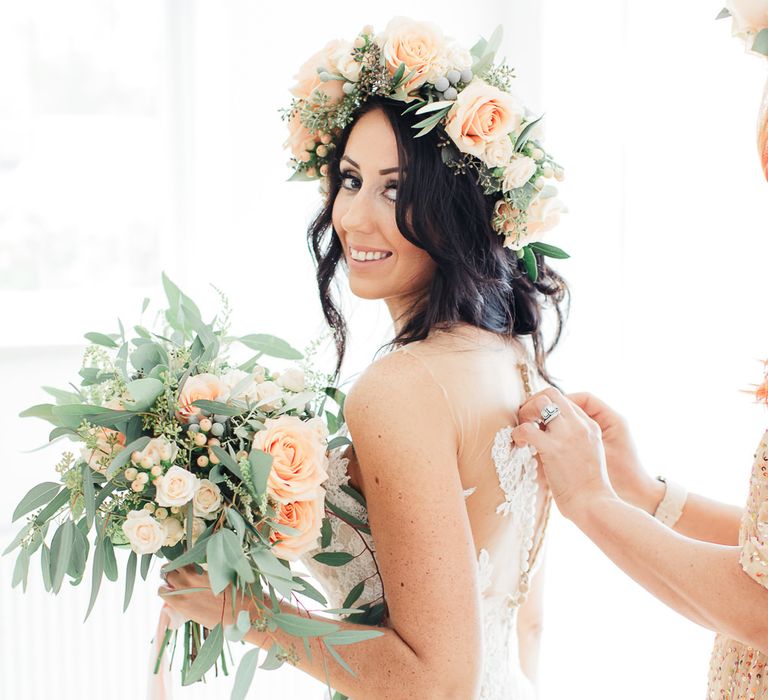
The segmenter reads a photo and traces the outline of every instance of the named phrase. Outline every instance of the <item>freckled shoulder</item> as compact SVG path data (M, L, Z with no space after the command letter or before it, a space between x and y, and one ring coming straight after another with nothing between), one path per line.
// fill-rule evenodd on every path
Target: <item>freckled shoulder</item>
M442 432L442 440L450 444L458 439L447 401L443 391L420 359L406 352L393 352L372 363L359 377L350 390L345 403L345 414L354 440L355 432L370 429L385 422L395 426L406 420L413 427L419 426L423 430L436 430ZM454 441L445 439L450 435L454 435Z

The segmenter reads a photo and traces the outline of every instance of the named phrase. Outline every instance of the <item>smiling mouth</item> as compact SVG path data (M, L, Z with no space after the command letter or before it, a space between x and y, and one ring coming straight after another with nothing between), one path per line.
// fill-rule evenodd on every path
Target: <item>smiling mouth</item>
M350 246L349 251L350 258L358 262L369 262L382 260L390 257L393 253L389 251L381 250L360 250Z

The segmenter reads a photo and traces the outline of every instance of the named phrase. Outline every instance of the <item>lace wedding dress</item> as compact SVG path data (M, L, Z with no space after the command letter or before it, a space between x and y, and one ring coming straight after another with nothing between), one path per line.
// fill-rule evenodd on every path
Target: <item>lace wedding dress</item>
M537 467L536 459L528 448L518 449L511 444L511 432L519 402L531 394L531 382L536 376L517 348L509 358L510 348L500 348L488 336L471 332L446 334L437 341L431 338L398 349L420 358L451 403L463 389L456 385L457 372L476 362L481 372L490 370L489 383L475 376L482 399L483 385L490 386L501 379L493 369L495 359L513 370L508 378L515 405L506 409L507 423L499 425L491 410L487 419L473 412L482 408L469 406L454 417L460 432L459 464L467 507L477 553L477 570L482 603L483 646L481 698L491 700L534 700L536 691L521 669L517 638L518 609L525 600L538 560L550 504L549 494ZM386 599L375 558L375 542L366 527L354 526L331 513L332 538L329 547L308 552L302 559L306 568L324 590L331 608L341 608L350 591L364 581L362 593L352 606L358 608L368 603L385 609ZM340 510L366 526L368 522L364 500L349 486L348 459L342 448L331 453L325 499L332 510ZM319 551L348 553L356 557L343 566L326 565L312 559ZM466 481L475 476L476 485ZM385 613L381 624L388 625Z

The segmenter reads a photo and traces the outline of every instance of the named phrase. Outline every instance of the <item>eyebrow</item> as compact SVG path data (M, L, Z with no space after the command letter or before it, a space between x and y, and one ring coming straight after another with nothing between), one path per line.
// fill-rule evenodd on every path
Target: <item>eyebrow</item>
M398 167L390 168L379 170L379 174L384 175L389 174L395 172L399 172L400 168ZM343 155L342 159L347 161L353 166L359 169L361 167L347 155Z

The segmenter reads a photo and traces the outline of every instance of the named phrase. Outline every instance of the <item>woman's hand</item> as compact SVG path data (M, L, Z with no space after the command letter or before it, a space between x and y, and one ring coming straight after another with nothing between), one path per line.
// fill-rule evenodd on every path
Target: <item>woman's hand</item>
M556 389L549 388L534 395L520 408L519 415L520 424L512 430L512 438L517 446L532 445L536 450L558 507L565 516L572 519L602 497L615 496L607 475L605 454L599 425ZM539 427L542 409L552 403L560 409L560 414L545 426Z
M617 412L598 398L588 393L572 393L567 397L600 426L610 483L621 499L644 510L650 514L654 513L664 493L664 485L659 481L651 477L643 468L639 460L626 420Z
M158 589L158 593L167 605L187 619L200 623L210 630L223 621L225 625L232 624L235 618L232 613L231 593L229 588L219 595L213 595L207 573L197 574L193 565L189 565L170 572L166 577L166 586L162 586ZM205 590L168 595L172 591L201 588ZM237 609L247 609L246 601L240 600Z

